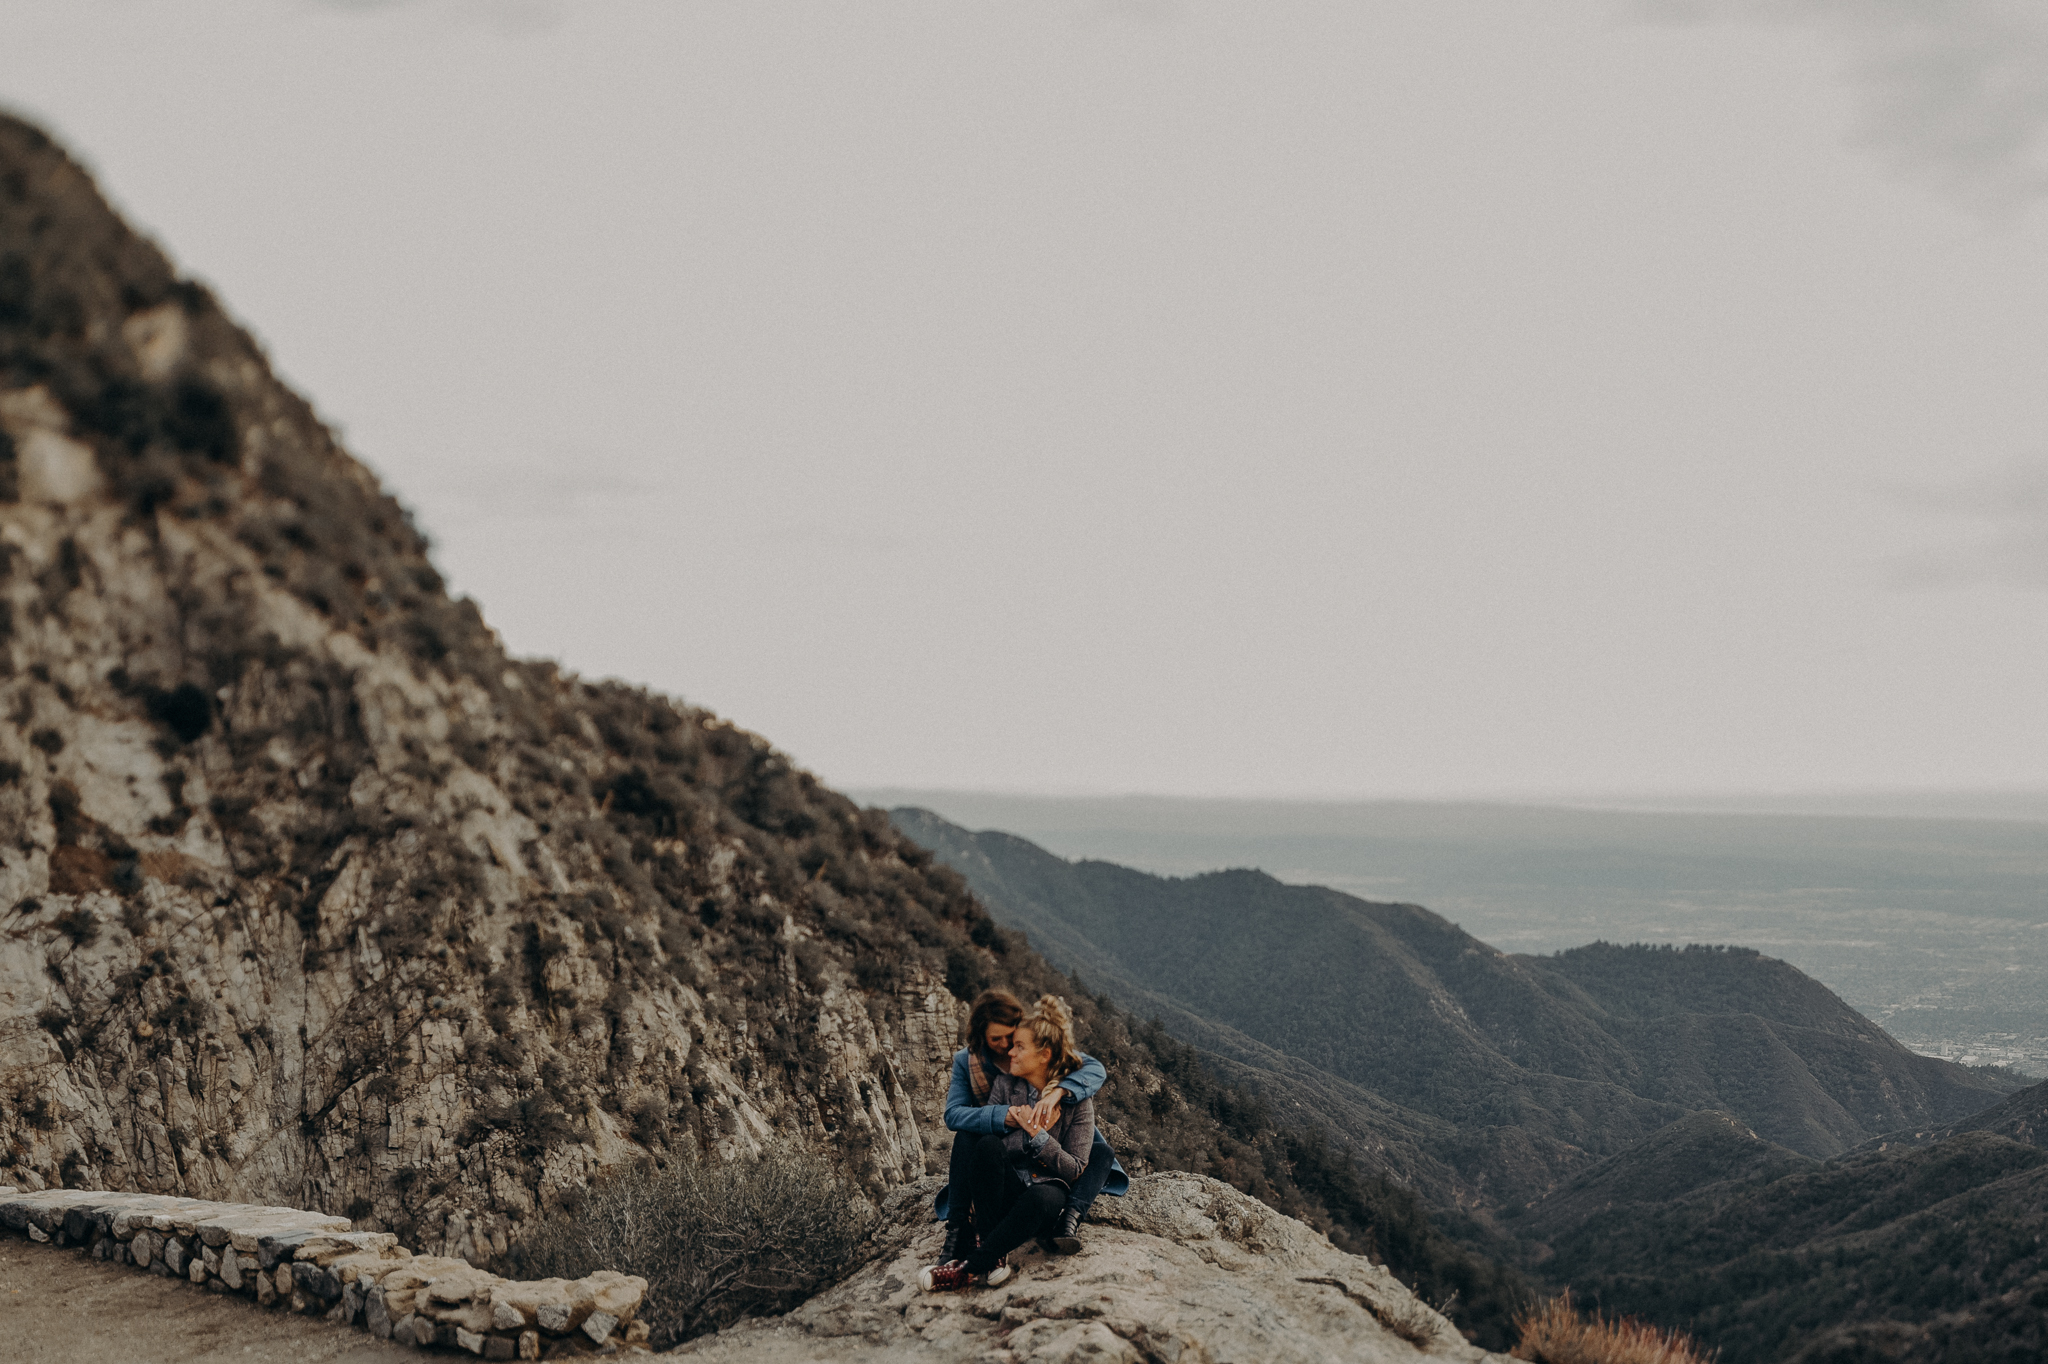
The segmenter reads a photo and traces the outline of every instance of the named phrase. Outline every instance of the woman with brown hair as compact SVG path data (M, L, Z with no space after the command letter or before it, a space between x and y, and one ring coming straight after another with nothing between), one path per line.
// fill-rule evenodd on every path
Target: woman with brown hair
M927 1292L964 1288L979 1280L994 1287L1013 1275L1006 1255L1058 1222L1074 1186L1086 1172L1096 1132L1092 1097L1057 1104L1049 1113L1039 1104L1042 1097L1079 1068L1082 1058L1074 1039L1071 1013L1059 998L1046 994L1015 1024L1007 1059L1009 1072L992 1077L988 1095L990 1106L1003 1106L1011 1126L1002 1134L978 1134L972 1147L971 1178L974 1229L979 1246L963 1258L946 1260L922 1270L920 1284Z

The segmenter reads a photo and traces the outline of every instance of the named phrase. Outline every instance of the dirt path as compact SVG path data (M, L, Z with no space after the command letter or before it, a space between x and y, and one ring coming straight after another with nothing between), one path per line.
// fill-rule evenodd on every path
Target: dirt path
M192 1285L93 1260L81 1251L37 1245L8 1236L0 1239L0 1358L22 1364L298 1364L390 1364L417 1357L414 1352L322 1320L261 1309L248 1300L203 1292Z

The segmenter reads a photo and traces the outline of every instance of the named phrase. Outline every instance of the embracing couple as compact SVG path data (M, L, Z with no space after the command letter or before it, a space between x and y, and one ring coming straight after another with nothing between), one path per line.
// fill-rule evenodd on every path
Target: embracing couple
M1007 1256L1035 1237L1043 1249L1070 1254L1081 1249L1076 1229L1098 1194L1122 1195L1129 1181L1095 1124L1093 1099L1107 1075L1102 1065L1077 1049L1070 1010L1057 996L1043 995L1029 1011L1007 990L989 990L975 1000L969 1016L967 1045L954 1056L945 1112L945 1125L955 1133L947 1188L939 1194L935 1208L947 1225L940 1262L922 1270L919 1284L928 1292L1004 1283L1015 1273Z

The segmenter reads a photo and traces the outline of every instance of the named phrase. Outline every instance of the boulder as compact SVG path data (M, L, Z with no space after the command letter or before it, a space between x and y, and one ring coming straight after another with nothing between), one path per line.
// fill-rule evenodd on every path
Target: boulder
M369 1288L365 1294L364 1313L364 1326L371 1334L381 1339L389 1339L392 1333L393 1319L388 1309L385 1291L380 1284Z
M299 1239L294 1243L292 1258L299 1261L310 1261L325 1266L344 1256L355 1258L366 1256L386 1258L409 1258L410 1252L399 1249L397 1236L390 1233L356 1232L316 1232Z
M617 1321L630 1321L636 1316L647 1292L646 1279L613 1271L598 1271L578 1280L552 1279L501 1283L494 1295L494 1301L519 1312L523 1321L550 1335L567 1335L580 1329L593 1313L604 1312Z
M462 1269L442 1272L420 1288L415 1298L415 1311L439 1324L450 1325L480 1336L493 1329L493 1289L501 1280L487 1272L464 1265Z

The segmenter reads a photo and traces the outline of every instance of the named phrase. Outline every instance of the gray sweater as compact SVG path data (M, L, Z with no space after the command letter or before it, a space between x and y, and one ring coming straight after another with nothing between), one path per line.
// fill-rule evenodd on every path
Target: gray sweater
M1095 1123L1092 1098L1063 1103L1059 1116L1045 1134L1032 1138L1021 1128L1007 1128L1002 1141L1020 1178L1033 1183L1054 1179L1073 1186L1086 1168L1094 1135ZM988 1103L1004 1105L1032 1105L1038 1101L1040 1091L1019 1077L999 1073L992 1082Z

